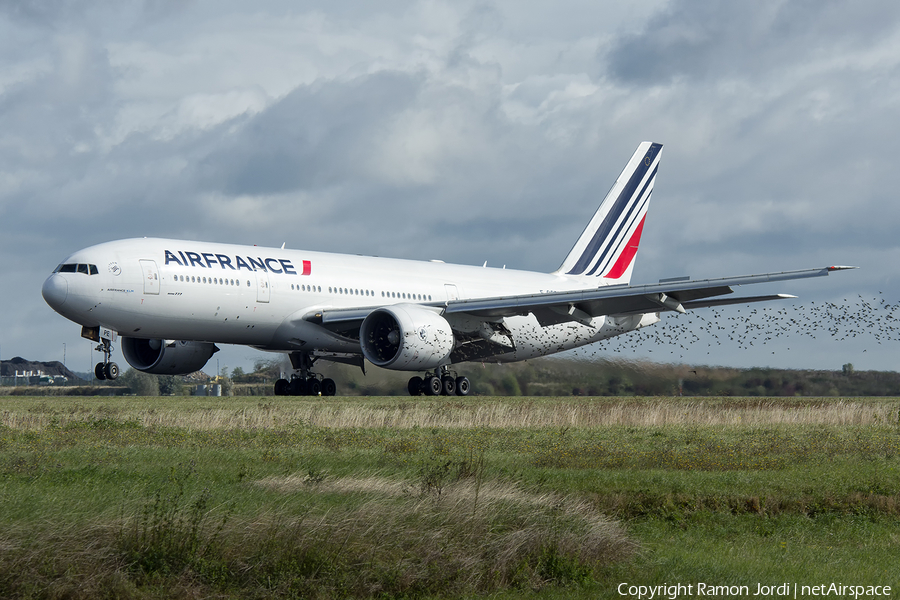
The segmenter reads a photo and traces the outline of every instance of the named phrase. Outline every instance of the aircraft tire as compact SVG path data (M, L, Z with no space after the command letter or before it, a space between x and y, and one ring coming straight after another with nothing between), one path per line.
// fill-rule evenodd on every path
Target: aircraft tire
M468 396L470 392L470 383L467 377L461 376L456 379L456 394L459 396Z
M307 392L307 387L305 379L295 378L290 381L289 386L289 395L296 396L304 396Z
M290 382L285 379L278 379L274 385L274 392L276 396L282 396L289 395Z
M329 378L325 378L321 383L321 391L323 396L332 396L336 395L336 386L335 381Z
M441 378L442 390L442 395L451 396L456 394L456 381L451 375L447 375Z
M119 375L119 368L117 364L113 362L110 362L105 364L103 369L106 380L116 380Z
M442 384L441 380L437 377L433 376L428 376L424 381L424 387L425 395L430 396L436 396L441 394L442 390Z
M414 376L409 380L408 385L408 391L411 396L421 396L424 390L423 385L424 383L422 377Z
M95 367L94 374L97 379L102 381L106 379L106 375L103 363L97 363Z
M310 396L319 396L321 391L321 385L318 379L314 378L309 378L306 383L306 394Z

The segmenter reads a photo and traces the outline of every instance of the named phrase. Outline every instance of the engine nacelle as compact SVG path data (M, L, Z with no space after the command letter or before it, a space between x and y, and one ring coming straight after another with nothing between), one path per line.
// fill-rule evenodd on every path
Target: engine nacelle
M447 363L454 346L454 337L449 323L440 315L422 306L410 304L397 304L376 309L365 318L360 329L360 339L362 351L366 359L376 366L397 370L428 370Z
M158 375L182 375L192 373L201 369L208 361L213 354L219 350L214 344L206 342L178 341L151 339L143 339L122 337L122 351L128 363L137 370Z

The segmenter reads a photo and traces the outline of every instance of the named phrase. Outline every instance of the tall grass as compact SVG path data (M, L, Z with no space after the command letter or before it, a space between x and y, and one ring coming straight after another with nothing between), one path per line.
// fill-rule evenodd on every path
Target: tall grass
M753 398L703 400L690 398L509 400L490 399L454 400L435 399L420 401L375 398L364 401L340 400L264 399L258 402L245 399L166 401L161 408L145 401L117 406L109 404L109 399L73 402L65 400L30 402L15 399L16 410L8 408L0 412L0 425L18 429L40 429L48 426L108 419L127 420L143 427L176 427L195 430L240 429L245 430L276 429L297 424L338 429L355 428L477 428L596 427L613 426L656 427L691 425L727 425L750 426L788 425L833 425L837 426L897 424L900 417L900 403L895 399L860 399L848 400Z
M139 598L159 587L166 597L231 596L246 598L290 597L321 598L418 597L432 595L471 595L511 589L532 590L547 586L591 582L604 567L631 558L637 547L619 524L599 514L588 503L553 494L530 495L511 485L492 484L480 491L481 482L455 477L441 484L441 494L432 486L379 478L267 478L255 484L278 492L287 499L300 494L304 505L299 511L276 510L238 516L225 504L215 507L209 488L191 493L188 479L197 477L193 466L177 465L162 488L124 506L116 522L93 521L79 527L53 528L33 536L22 530L6 532L0 554L0 597ZM363 494L364 500L321 507L317 495Z
M900 512L900 429L896 421L897 400L636 399L604 401L479 399L251 400L124 399L120 402L19 398L3 403L0 452L0 597L69 598L469 597L486 594L516 597L533 589L592 597L615 597L615 582L659 583L728 575L798 579L863 575L873 583L892 584L895 572L896 519Z

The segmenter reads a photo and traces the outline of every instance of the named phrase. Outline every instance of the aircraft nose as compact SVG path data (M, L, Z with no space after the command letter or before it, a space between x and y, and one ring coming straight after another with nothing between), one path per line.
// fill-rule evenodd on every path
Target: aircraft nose
M53 274L46 279L42 287L42 296L50 307L58 311L66 301L68 292L68 284L65 278L58 274Z

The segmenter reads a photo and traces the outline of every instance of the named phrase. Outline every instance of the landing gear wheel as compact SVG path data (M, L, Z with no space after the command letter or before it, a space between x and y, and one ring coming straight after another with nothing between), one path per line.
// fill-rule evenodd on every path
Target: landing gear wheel
M455 395L457 386L456 381L451 375L446 375L441 378L442 395L448 396Z
M117 365L110 360L113 349L109 339L104 338L98 346L94 349L103 353L104 358L103 362L95 364L94 375L99 380L115 380L119 375L119 369Z
M325 378L321 383L321 392L323 396L334 396L336 393L336 386L335 381L329 378Z
M456 379L456 394L459 396L465 396L469 395L470 389L470 383L467 377L461 376Z
M293 396L302 396L306 394L307 390L306 381L300 378L295 378L297 379L292 379L289 385L289 394Z
M423 378L415 376L409 380L408 385L408 391L411 396L420 396L423 392Z
M309 378L306 383L306 391L307 395L314 396L319 396L321 389L321 385L318 379L314 378Z
M424 381L424 389L425 395L430 396L436 396L441 394L442 390L442 382L438 377L434 376L428 376Z
M274 392L276 396L284 396L289 394L290 383L285 379L278 379L274 385Z
M109 362L104 366L103 370L106 380L116 380L119 375L119 368L117 364L113 362Z

